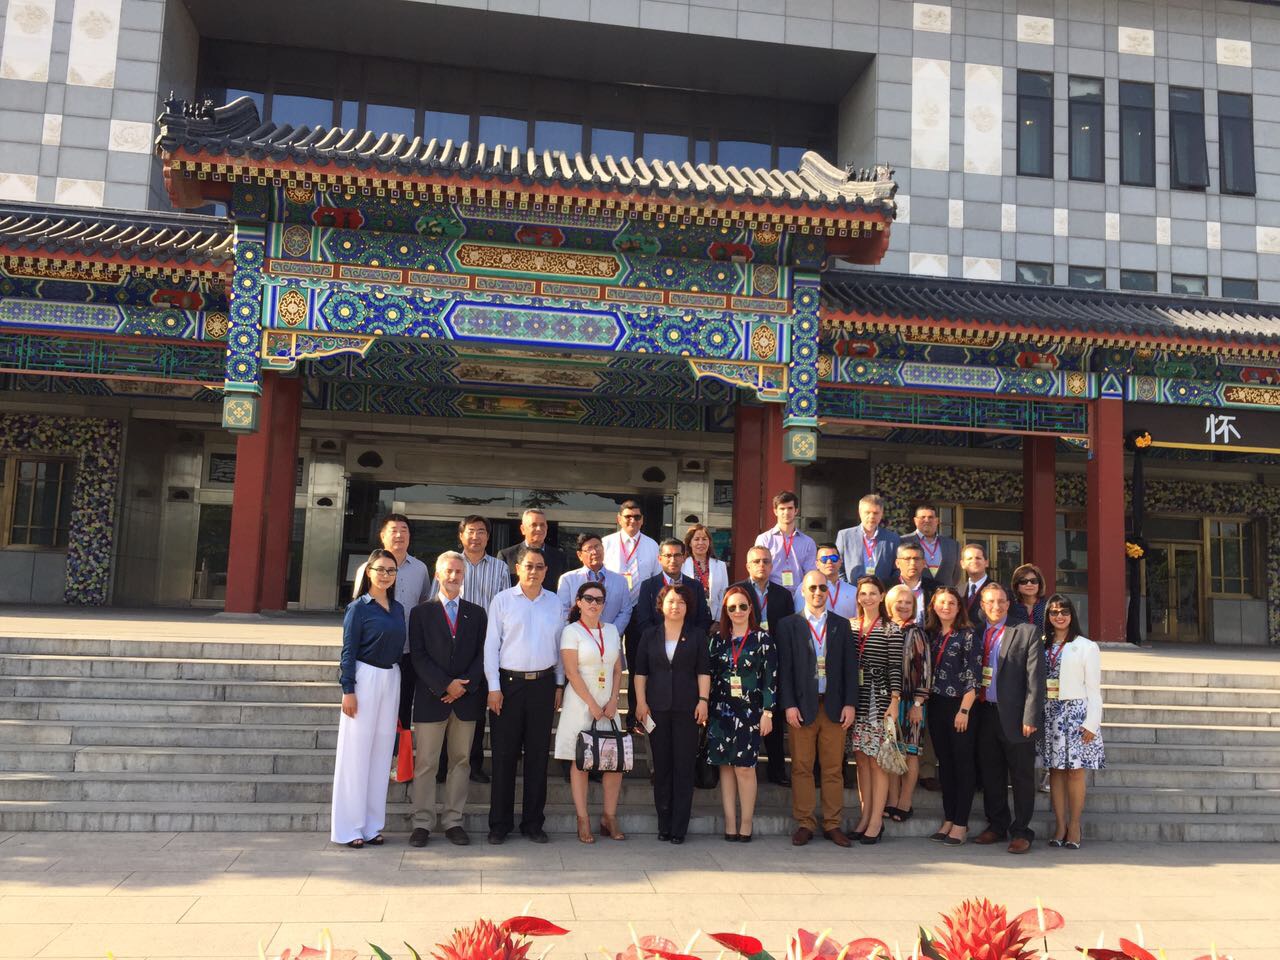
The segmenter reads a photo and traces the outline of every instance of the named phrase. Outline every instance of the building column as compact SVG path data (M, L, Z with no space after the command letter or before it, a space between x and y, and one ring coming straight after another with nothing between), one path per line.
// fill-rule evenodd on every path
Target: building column
M229 549L225 612L257 613L264 609L283 609L283 605L266 606L286 596L286 561L293 508L300 384L289 385L278 373L265 373L257 408L259 430L238 436ZM287 482L288 491L283 504L279 503L278 491ZM274 546L283 543L278 553ZM292 419L292 429L285 425Z
M1047 592L1054 592L1056 576L1056 438L1051 436L1024 436L1023 441L1023 468L1024 478L1023 555L1024 561L1036 564L1045 574Z
M783 407L776 404L750 406L738 403L735 409L733 526L734 536L730 575L731 582L746 576L746 554L757 534L773 525L772 496L783 490L795 490L796 468L783 460L784 444Z
M264 566L260 602L262 610L286 610L288 601L287 578L297 484L297 458L301 408L302 380L296 377L285 378L275 374L266 374L274 383L275 396L270 413L269 428L272 448L264 549Z
M1124 642L1126 638L1124 441L1123 399L1107 397L1090 402L1090 447L1087 468L1087 529L1089 637L1097 642Z

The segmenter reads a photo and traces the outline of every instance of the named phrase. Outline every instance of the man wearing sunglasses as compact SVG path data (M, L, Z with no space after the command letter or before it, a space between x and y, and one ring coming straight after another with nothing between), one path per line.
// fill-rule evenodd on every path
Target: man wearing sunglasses
M834 615L827 609L829 591L827 578L816 570L805 575L801 587L806 599L803 611L783 618L776 626L774 637L779 653L779 698L790 732L792 751L793 813L797 826L791 842L798 847L807 844L817 831L814 765L816 757L821 765L822 834L838 846L849 847L851 842L842 829L844 783L842 777L845 734L854 721L857 692L858 656L852 628L847 618Z
M829 611L850 620L858 614L855 588L843 580L841 575L842 561L838 548L831 542L818 544L816 558L816 569L826 577L829 589L826 607ZM803 610L806 603L802 585L797 587L794 596L794 606L797 611Z
M641 586L648 579L660 573L658 543L642 532L644 517L639 503L634 500L625 500L620 506L617 516L618 530L604 537L602 541L605 568L622 576L627 582L633 602L638 599Z

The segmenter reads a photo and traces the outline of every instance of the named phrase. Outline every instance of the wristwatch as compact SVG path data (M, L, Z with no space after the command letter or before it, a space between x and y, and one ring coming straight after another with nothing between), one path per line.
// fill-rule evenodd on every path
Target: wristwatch
M960 708L958 711L959 714L964 715L968 715L970 712L969 708Z
M709 703L709 698L707 697L700 696L698 701Z

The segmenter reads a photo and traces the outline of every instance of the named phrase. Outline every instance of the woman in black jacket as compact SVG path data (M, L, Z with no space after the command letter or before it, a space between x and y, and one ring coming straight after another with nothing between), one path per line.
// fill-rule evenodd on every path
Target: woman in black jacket
M685 626L685 615L690 599L689 591L679 584L664 586L656 601L663 620L645 631L637 644L636 659L632 672L636 688L636 717L642 724L652 718L649 736L654 768L654 796L658 819L658 840L683 844L691 813L700 726L707 722L711 678L707 636L701 629Z

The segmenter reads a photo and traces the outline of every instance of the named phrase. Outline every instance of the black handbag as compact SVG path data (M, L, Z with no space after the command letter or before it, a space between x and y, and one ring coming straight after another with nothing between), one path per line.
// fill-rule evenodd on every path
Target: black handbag
M594 722L589 728L579 732L575 747L575 766L582 771L617 772L630 772L634 767L634 745L632 735L620 730L615 720L610 719L610 729L604 730L597 729Z

